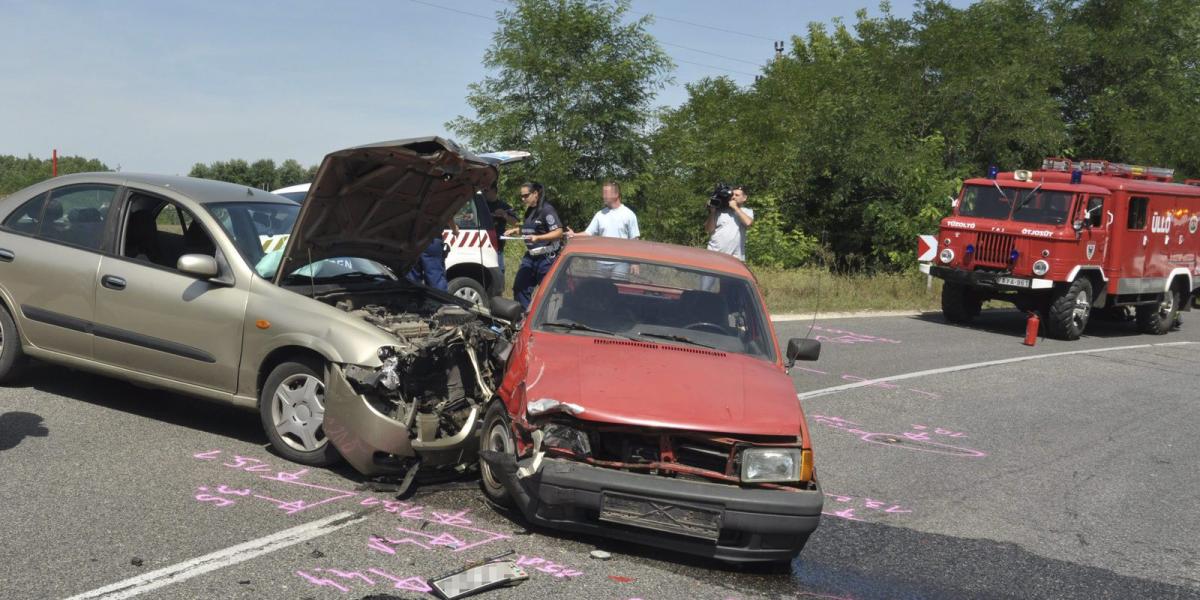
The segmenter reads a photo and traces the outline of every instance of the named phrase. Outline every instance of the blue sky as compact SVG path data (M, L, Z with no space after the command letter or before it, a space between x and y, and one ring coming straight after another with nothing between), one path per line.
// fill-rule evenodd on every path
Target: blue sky
M396 0L364 2L186 1L39 2L0 0L0 154L49 156L51 150L97 158L122 170L185 174L194 163L235 158L295 158L308 166L330 151L367 142L429 134L447 134L443 123L470 110L464 100L468 84L485 76L480 60L495 31L494 13L506 6L502 0ZM632 11L660 16L650 28L676 63L675 84L662 92L655 104L676 106L687 97L683 85L706 76L727 75L745 86L773 52L772 40L803 33L811 21L827 23L839 16L851 24L859 7L878 15L878 1L821 2L809 0L633 0ZM913 3L901 0L892 3L894 15L909 16Z

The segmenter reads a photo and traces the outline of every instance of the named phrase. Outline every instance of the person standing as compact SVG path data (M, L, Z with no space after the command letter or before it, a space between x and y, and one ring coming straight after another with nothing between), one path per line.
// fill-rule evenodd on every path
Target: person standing
M595 214L585 231L581 233L576 233L568 227L566 235L569 239L577 236L596 236L629 239L637 239L641 237L636 214L621 202L620 187L616 181L606 181L602 187L602 198L605 206Z
M406 276L409 281L419 284L423 283L428 287L442 291L448 291L448 283L445 273L445 261L448 251L440 229L423 251L417 262ZM456 237L460 231L456 223L452 217L448 226L453 232Z
M493 189L486 199L487 207L493 218L493 224L497 241L497 255L498 267L503 278L505 268L504 261L504 250L506 242L503 238L508 225L520 224L521 220L510 205L499 198Z
M547 273L561 246L561 239L564 233L560 220L555 209L544 197L544 187L539 182L527 182L520 187L520 198L525 207L524 218L520 228L511 229L505 233L511 236L519 231L525 242L527 249L515 277L513 291L515 299L527 310L531 302L534 290Z
M710 235L707 245L708 250L729 254L745 262L745 244L746 232L753 225L754 215L752 209L744 206L748 199L743 186L733 187L731 197L726 206L718 209L709 204L708 210L709 214L705 226L706 230Z

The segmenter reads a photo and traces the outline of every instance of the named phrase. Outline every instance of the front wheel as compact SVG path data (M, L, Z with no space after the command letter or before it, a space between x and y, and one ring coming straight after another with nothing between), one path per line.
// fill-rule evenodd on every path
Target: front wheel
M266 434L272 445L280 455L294 462L321 467L335 464L340 457L324 432L325 386L323 379L324 367L316 361L299 360L282 363L273 369L262 390L259 403L261 420Z
M1047 331L1050 337L1069 341L1078 339L1084 330L1090 317L1093 292L1090 281L1086 278L1078 278L1064 291L1058 292L1048 309L1047 318Z
M484 424L481 432L480 449L494 451L508 455L515 455L516 449L516 443L507 416L504 404L500 402L494 402L489 408L484 419ZM479 460L481 489L489 500L500 506L508 508L514 506L513 499L498 478L481 457Z
M974 291L963 285L946 281L942 288L941 300L942 312L948 322L962 324L969 323L972 319L980 314L982 301Z
M1182 302L1182 296L1177 289L1171 289L1165 293L1162 302L1154 305L1136 306L1136 319L1138 328L1140 332L1156 335L1166 334L1176 322L1179 317L1179 308Z

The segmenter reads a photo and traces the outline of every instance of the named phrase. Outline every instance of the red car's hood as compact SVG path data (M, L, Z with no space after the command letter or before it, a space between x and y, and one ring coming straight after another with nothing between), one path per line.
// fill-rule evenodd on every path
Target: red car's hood
M576 418L599 422L722 433L799 436L801 410L790 378L775 364L751 357L690 347L567 334L533 332L530 342L529 370L526 377L526 398L530 401L545 398L576 404L585 409Z

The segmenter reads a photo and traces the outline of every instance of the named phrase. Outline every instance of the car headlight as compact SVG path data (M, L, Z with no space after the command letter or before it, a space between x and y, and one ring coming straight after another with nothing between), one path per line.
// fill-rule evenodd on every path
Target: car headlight
M944 263L950 263L954 258L955 254L953 250L949 248L944 248L939 255L939 259Z
M796 448L750 448L743 451L741 455L741 478L743 482L795 482L800 481L802 457L801 450Z
M1044 275L1048 272L1049 266L1047 261L1043 260L1037 260L1032 266L1032 270L1035 275L1040 277Z

